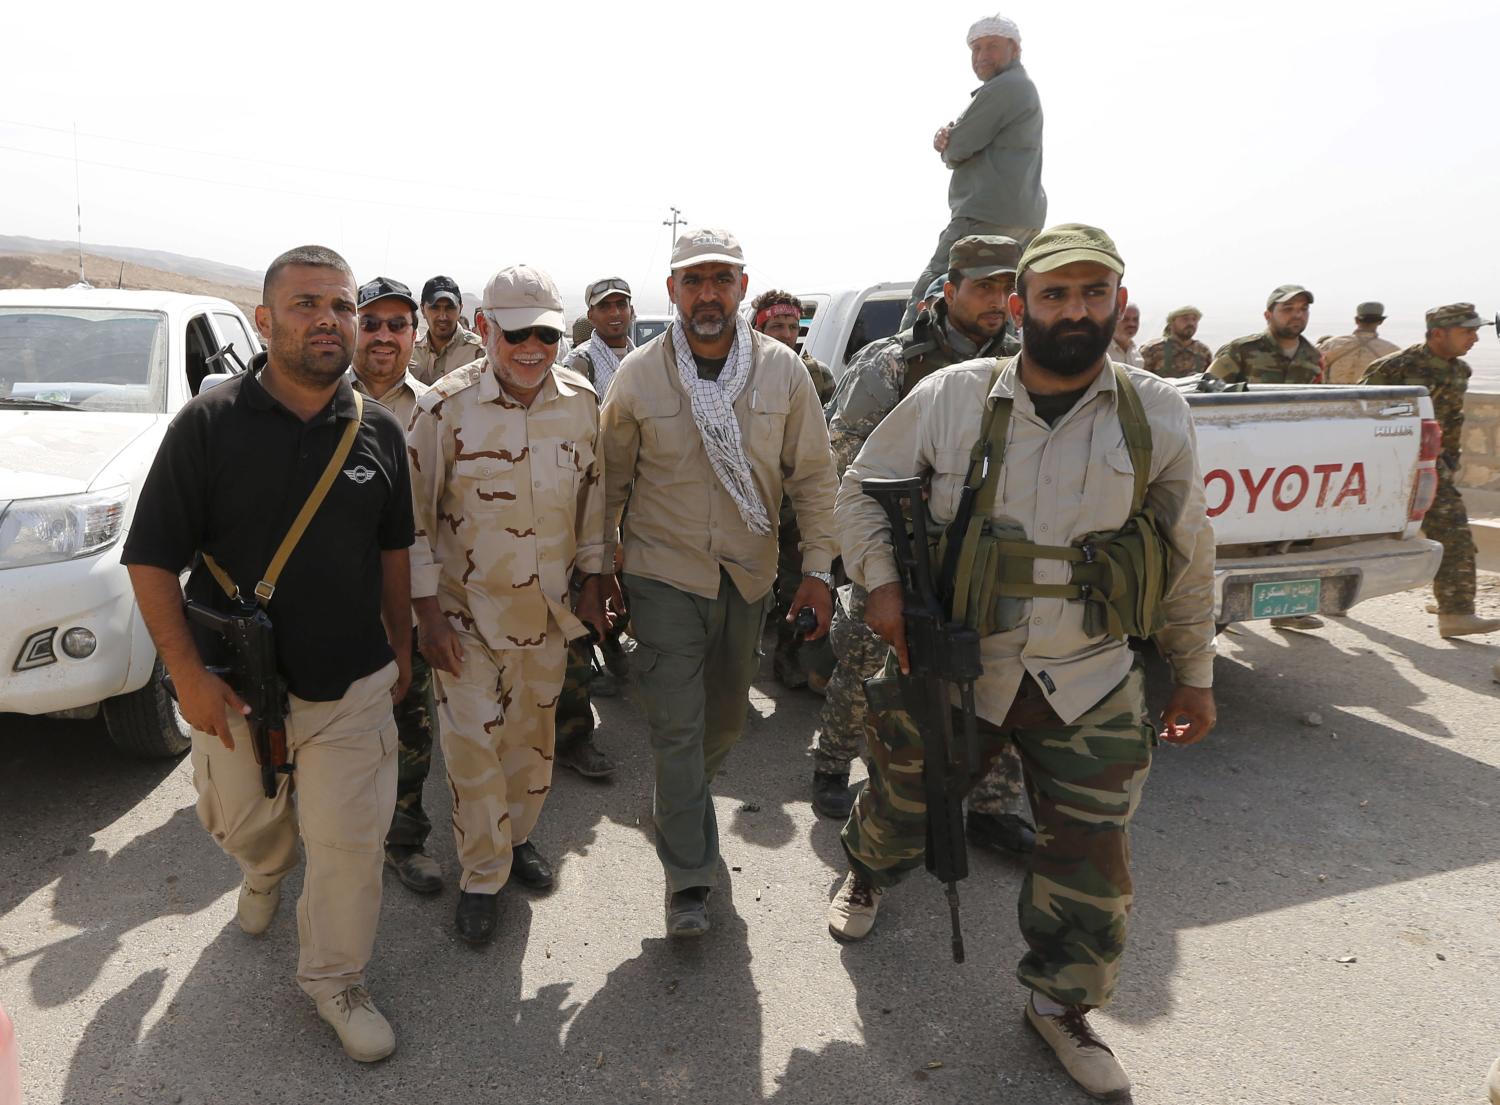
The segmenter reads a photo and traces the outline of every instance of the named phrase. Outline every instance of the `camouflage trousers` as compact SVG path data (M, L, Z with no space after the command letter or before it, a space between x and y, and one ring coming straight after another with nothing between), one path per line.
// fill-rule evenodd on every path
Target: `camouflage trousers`
M1002 727L980 722L980 744L984 755L995 758L1006 744L1019 748L1036 828L1036 846L1018 901L1019 927L1028 948L1016 971L1021 983L1061 1003L1098 1007L1108 1002L1116 986L1132 898L1127 831L1148 774L1155 737L1146 715L1143 668L1138 661L1127 677L1086 714L1067 726L1055 716L1038 686L1027 676ZM894 885L905 872L923 864L925 823L921 739L907 714L885 714L873 743L869 784L861 791L841 837L852 868L882 888Z
M864 680L880 675L890 648L864 623L866 591L851 583L838 590L830 636L837 663L828 685L814 752L815 772L845 776L853 759L861 754L866 744L871 721L864 691ZM1027 809L1020 759L1012 745L1004 745L992 766L968 796L968 809L990 815L1012 814L1026 815Z
M431 829L431 822L422 805L423 787L430 771L435 707L431 669L417 648L414 631L411 670L411 682L405 695L395 707L394 714L399 736L397 793L395 809L386 839L386 845L423 847Z
M594 646L584 637L568 644L564 678L556 709L556 748L559 753L583 743L592 737L595 725L591 702L590 686L593 679L592 651Z
M472 893L496 893L508 881L514 845L528 840L550 790L553 764L555 710L564 676L567 646L557 624L549 622L545 643L540 648L492 650L476 635L459 630L464 656L461 677L435 671L441 743L452 795L455 841L462 870L460 890Z
M784 670L796 670L799 665L799 653L802 643L800 636L786 620L793 599L803 579L799 529L789 499L783 497L778 524L778 566L773 588L775 603L769 616L776 624L776 642L773 661L776 674L780 678Z
M1463 500L1451 477L1446 472L1440 472L1435 500L1425 516L1421 528L1425 536L1443 545L1443 554L1433 585L1439 612L1446 614L1472 614L1475 610L1476 582L1476 548Z

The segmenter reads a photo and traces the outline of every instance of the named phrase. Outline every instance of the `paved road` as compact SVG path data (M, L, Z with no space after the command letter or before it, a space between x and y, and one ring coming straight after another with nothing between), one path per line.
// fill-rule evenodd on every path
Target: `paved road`
M18 1021L29 1105L127 1101L222 1105L263 1102L1022 1102L1046 1105L1084 1102L1021 1025L1014 906L1019 870L999 857L979 856L963 892L969 962L949 962L943 898L925 875L888 894L877 931L865 944L842 948L827 937L823 910L843 872L836 825L813 818L804 800L817 698L759 682L752 727L717 789L727 868L710 905L716 930L700 945L677 949L662 938L661 883L649 836L649 770L637 708L628 699L601 701L602 741L625 765L610 786L560 778L536 838L560 863L560 888L547 898L508 892L497 946L476 953L451 934L455 891L424 901L389 879L371 987L399 1033L398 1053L372 1069L348 1062L293 982L296 925L288 902L265 938L249 939L233 925L235 871L195 822L186 764L140 764L116 757L90 725L0 720L0 998ZM1416 595L1370 602L1320 635L1281 634L1259 626L1224 636L1218 672L1222 727L1204 747L1161 751L1136 826L1137 903L1123 991L1099 1023L1135 1077L1141 1105L1480 1102L1483 1072L1500 1048L1500 819L1500 689L1490 680L1500 643L1442 643ZM446 789L432 780L436 852L453 875ZM1483 602L1500 608L1492 576Z

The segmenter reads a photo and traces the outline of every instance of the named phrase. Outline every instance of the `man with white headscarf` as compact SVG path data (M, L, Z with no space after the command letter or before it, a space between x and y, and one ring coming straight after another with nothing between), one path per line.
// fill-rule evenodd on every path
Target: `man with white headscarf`
M710 784L744 729L751 681L759 668L759 645L778 566L778 508L784 493L790 500L801 533L802 577L787 616L811 606L818 622L808 641L825 636L832 615L833 505L836 481L823 414L809 373L792 348L755 330L737 313L748 283L741 244L726 230L701 229L686 232L674 246L667 288L678 314L664 333L625 357L611 384L601 414L605 483L606 564L611 562L615 526L620 522L633 634L639 646L631 659L650 731L655 777L654 814L657 852L667 875L666 927L669 937L697 937L709 930L706 899L720 861Z
M905 330L915 322L920 300L933 279L946 271L950 248L960 239L972 235L999 235L1014 238L1023 249L1045 223L1047 200L1041 184L1043 116L1038 94L1021 61L1021 36L1015 21L998 14L977 20L966 34L974 73L983 82L962 115L937 131L932 144L952 173L949 190L951 220L939 238L934 254L915 282L900 328Z

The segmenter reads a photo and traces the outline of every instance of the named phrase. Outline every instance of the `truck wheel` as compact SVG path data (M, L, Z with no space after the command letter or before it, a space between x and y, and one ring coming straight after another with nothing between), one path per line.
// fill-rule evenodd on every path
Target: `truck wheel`
M190 728L182 718L174 701L163 686L164 667L158 657L147 683L136 691L108 699L102 705L105 725L111 740L122 752L141 758L175 758L187 751L191 744Z

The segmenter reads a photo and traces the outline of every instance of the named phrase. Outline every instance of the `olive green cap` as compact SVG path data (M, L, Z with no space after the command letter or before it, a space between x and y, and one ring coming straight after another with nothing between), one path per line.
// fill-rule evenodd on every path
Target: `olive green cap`
M1491 323L1487 320L1481 319L1473 303L1460 302L1434 308L1426 312L1425 318L1427 329L1462 327L1476 329Z
M1314 301L1314 296L1308 289L1300 285L1289 284L1278 287L1271 292L1266 301L1266 306L1268 310L1278 304L1285 303L1300 295L1305 295L1310 306Z
M1011 237L995 235L972 235L959 239L949 250L949 271L957 270L968 279L979 279L998 274L1016 272L1020 253L1020 245Z
M1383 303L1376 301L1368 301L1360 303L1356 308L1355 317L1363 319L1384 319L1386 315Z
M1201 318L1203 313L1196 306L1186 305L1175 309L1169 312L1165 319L1170 322L1180 317L1191 315Z
M1044 230L1031 240L1020 259L1017 276L1031 270L1042 272L1052 271L1067 264L1086 261L1101 264L1121 275L1124 271L1124 263L1112 239L1101 229L1083 224L1061 224Z

